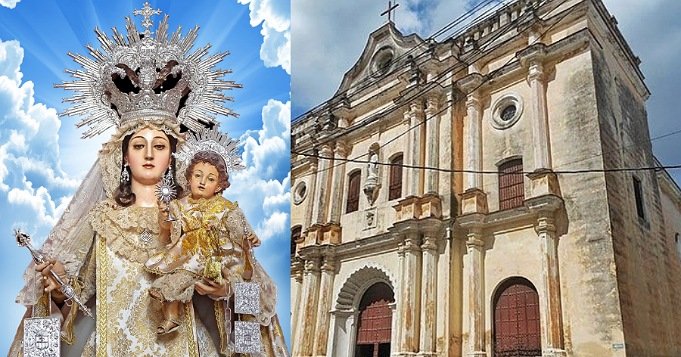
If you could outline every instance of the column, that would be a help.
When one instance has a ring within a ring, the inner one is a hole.
[[[321,288],[319,292],[318,308],[316,320],[316,324],[313,351],[313,356],[325,356],[327,353],[327,345],[329,333],[329,328],[331,304],[336,264],[333,251],[328,251],[325,256],[321,268]]]
[[[344,142],[337,142],[334,150],[335,158],[334,162],[336,166],[333,171],[331,209],[331,214],[329,222],[339,224],[340,220],[343,199],[345,170],[346,163],[345,159],[346,159],[350,148]]]
[[[550,145],[550,138],[548,125],[547,101],[546,97],[545,78],[543,64],[537,60],[531,60],[529,66],[527,78],[531,88],[532,98],[532,104],[531,104],[533,123],[532,122],[533,138],[534,170],[545,169],[552,169]]]
[[[482,230],[479,228],[471,228],[469,231],[466,244],[469,256],[469,267],[468,271],[469,283],[469,304],[468,308],[469,324],[469,349],[468,356],[486,356],[485,350],[484,297],[484,243],[482,235]]]
[[[301,301],[301,297],[303,282],[303,268],[300,261],[295,261],[292,265],[292,269],[291,275],[293,282],[291,292],[291,311],[292,315],[291,328],[291,337],[292,341],[296,341],[297,331],[300,326],[298,323],[298,317],[301,313],[300,311]]]
[[[548,214],[544,214],[540,213],[535,229],[540,240],[542,261],[542,286],[539,290],[540,304],[540,315],[543,356],[564,356],[562,333],[562,318],[558,261],[556,229],[554,223],[554,219]]]
[[[331,175],[330,174],[333,169],[333,152],[331,148],[328,144],[323,144],[319,153],[320,156],[315,195],[316,200],[313,210],[313,224],[322,224],[326,223],[327,212],[327,208],[329,200],[330,179]]]
[[[401,351],[403,336],[403,314],[402,310],[404,305],[403,301],[403,291],[406,284],[405,279],[406,279],[405,272],[405,249],[404,236],[398,244],[397,248],[398,260],[398,286],[394,287],[396,289],[395,294],[396,301],[395,320],[392,326],[394,331],[393,334],[394,338],[391,344],[391,353],[397,353]]]
[[[423,166],[423,157],[424,153],[421,146],[425,138],[425,129],[422,123],[424,119],[424,115],[423,104],[414,101],[410,106],[410,128],[412,128],[409,133],[410,142],[409,143],[410,159],[409,164],[415,166]],[[413,168],[409,168],[404,171],[410,172],[411,179],[407,188],[407,196],[420,196],[423,191],[424,170]]]
[[[424,232],[423,239],[423,244],[421,245],[422,255],[422,300],[420,312],[421,319],[420,332],[419,356],[436,356],[435,350],[436,348],[436,323],[438,319],[436,315],[437,307],[437,274],[438,246],[438,230],[432,229]]]
[[[434,168],[439,168],[439,148],[440,144],[438,131],[440,122],[440,115],[438,112],[440,108],[439,104],[439,100],[436,96],[432,96],[427,99],[425,112],[426,116],[426,130],[427,134],[426,139],[427,144],[426,157],[426,166]],[[425,193],[438,193],[438,184],[439,172],[436,170],[425,170]]]
[[[473,189],[482,189],[482,174],[479,172],[482,171],[482,112],[480,94],[476,91],[468,95],[466,102],[468,131],[464,149],[464,170],[475,171],[477,172],[466,172],[464,190]]]
[[[311,193],[316,194],[316,183],[318,174],[317,170],[318,166],[318,162],[317,158],[309,158],[310,172],[312,173],[311,177],[311,181],[309,191]],[[310,203],[307,204],[306,208],[304,225],[303,230],[307,230],[311,226],[313,218],[313,212],[314,208],[317,203],[311,196],[310,199]]]
[[[420,321],[421,279],[421,262],[420,239],[417,229],[411,229],[405,233],[404,246],[404,264],[403,269],[404,283],[401,290],[401,297],[402,303],[400,307],[402,318],[401,322],[402,336],[400,350],[402,354],[418,353],[419,343]]]
[[[294,344],[294,356],[311,356],[315,337],[316,317],[317,309],[303,308],[301,318],[298,323],[298,327],[301,325],[299,343],[296,347]],[[319,294],[319,284],[320,266],[319,258],[309,258],[305,263],[303,283],[303,287],[302,306],[317,306]]]

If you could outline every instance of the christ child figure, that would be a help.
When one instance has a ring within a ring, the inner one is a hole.
[[[222,156],[212,151],[199,151],[192,158],[185,173],[190,193],[184,197],[170,202],[170,216],[174,216],[177,220],[173,222],[163,222],[162,229],[168,243],[165,250],[151,257],[145,264],[146,268],[159,276],[153,283],[149,291],[152,297],[162,302],[164,319],[157,328],[157,334],[162,335],[176,331],[182,324],[183,304],[190,302],[195,291],[204,295],[208,289],[222,288],[225,293],[220,296],[231,296],[231,285],[235,282],[241,281],[246,263],[244,252],[250,249],[251,244],[258,245],[259,241],[237,205],[222,197],[221,192],[229,186],[227,167]]]

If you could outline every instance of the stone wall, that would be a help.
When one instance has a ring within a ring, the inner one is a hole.
[[[605,174],[612,239],[615,256],[615,266],[627,354],[633,356],[681,355],[681,342],[678,337],[680,315],[678,309],[672,308],[677,302],[673,298],[681,287],[681,277],[673,272],[676,264],[670,259],[674,253],[673,248],[665,238],[665,229],[657,178],[653,171],[637,171],[633,172],[611,172]],[[621,71],[613,55],[604,51],[594,53],[594,73],[598,97],[598,112],[604,164],[604,168],[622,168],[649,167],[654,166],[644,101],[634,90]],[[641,181],[643,190],[644,218],[638,217],[633,186],[634,177]]]

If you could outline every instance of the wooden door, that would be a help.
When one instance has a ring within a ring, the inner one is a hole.
[[[494,347],[495,357],[541,356],[541,341],[538,294],[530,282],[521,279],[510,282],[501,287],[496,299],[494,309]]]

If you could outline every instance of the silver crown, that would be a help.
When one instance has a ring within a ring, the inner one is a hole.
[[[58,87],[77,92],[73,96],[64,100],[75,104],[59,115],[82,116],[86,118],[76,123],[77,127],[88,126],[82,138],[94,137],[113,126],[120,126],[131,121],[167,119],[183,124],[194,131],[217,125],[215,114],[238,116],[235,112],[222,106],[224,102],[233,99],[224,95],[222,91],[242,86],[233,82],[220,79],[230,71],[213,68],[227,56],[227,52],[219,53],[206,58],[210,44],[191,52],[199,27],[194,27],[183,39],[180,28],[168,39],[168,15],[159,23],[154,38],[150,29],[153,24],[150,16],[160,14],[161,10],[153,10],[146,1],[142,10],[135,10],[132,14],[143,16],[142,26],[146,29],[140,34],[130,17],[126,17],[127,37],[122,36],[114,26],[112,39],[96,27],[95,32],[101,45],[101,51],[90,45],[86,46],[92,58],[77,54],[69,53],[76,63],[82,66],[82,70],[66,70],[77,80],[56,85]]]
[[[231,138],[226,134],[221,133],[217,130],[204,128],[199,131],[191,133],[184,144],[178,148],[177,152],[173,154],[180,165],[181,169],[186,169],[194,156],[199,152],[206,151],[210,151],[214,152],[223,158],[225,164],[228,172],[245,169],[240,157],[237,153],[238,141]]]

